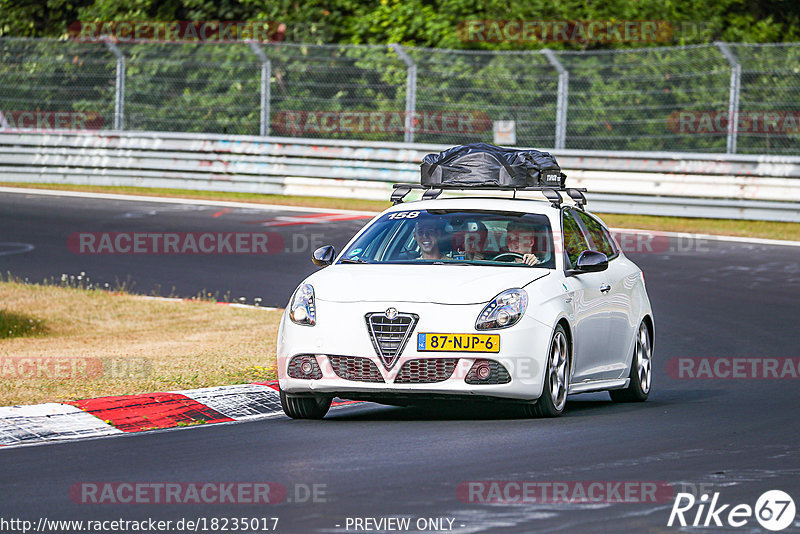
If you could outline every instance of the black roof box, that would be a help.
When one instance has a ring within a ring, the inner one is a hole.
[[[521,150],[500,147],[485,143],[475,143],[451,148],[438,154],[428,154],[423,158],[421,166],[421,185],[436,188],[495,188],[506,189],[532,187],[550,187],[563,188],[565,178],[555,158],[549,153],[536,150]]]

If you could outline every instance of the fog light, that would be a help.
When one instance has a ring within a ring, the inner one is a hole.
[[[287,373],[290,378],[309,380],[315,380],[323,378],[322,373],[315,356],[306,354],[307,355],[297,355],[292,358],[287,368]]]
[[[465,378],[465,383],[473,385],[496,385],[505,384],[511,382],[510,375],[505,367],[497,361],[485,359],[477,359],[473,364]]]
[[[491,370],[490,366],[488,362],[484,362],[479,364],[476,369],[476,373],[479,379],[484,380],[488,378],[491,374]]]

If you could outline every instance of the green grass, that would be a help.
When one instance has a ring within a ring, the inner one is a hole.
[[[189,422],[178,422],[175,424],[179,427],[185,427],[201,425],[205,424],[208,422],[204,419],[198,419],[200,420]]]
[[[639,215],[605,214],[597,213],[610,227],[654,230],[691,233],[711,234],[796,241],[800,241],[800,223],[722,219],[666,217]]]
[[[33,184],[14,182],[0,182],[0,185],[8,186],[57,190],[98,192],[105,193],[128,194],[210,200],[223,200],[320,208],[345,209],[368,211],[380,211],[390,206],[390,202],[341,198],[301,196],[268,195],[249,193],[221,192],[118,186],[94,186],[55,184]],[[800,241],[800,223],[671,217],[597,213],[603,220],[612,227],[737,236],[796,241]]]
[[[8,312],[7,310],[0,310],[0,339],[7,339],[19,337],[43,335],[47,332],[47,328],[42,320],[30,315],[19,313]]]

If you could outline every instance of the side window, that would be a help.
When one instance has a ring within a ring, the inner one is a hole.
[[[617,256],[619,253],[619,248],[616,242],[613,238],[608,228],[602,225],[602,231],[605,238],[613,252],[613,254],[608,256],[609,258]]]
[[[609,237],[607,232],[600,222],[583,212],[577,211],[578,215],[585,226],[593,243],[593,249],[604,254],[610,258],[617,253]]]
[[[572,210],[565,210],[563,213],[563,228],[564,248],[567,254],[571,266],[575,265],[581,252],[590,249],[585,237],[577,222],[572,215]]]

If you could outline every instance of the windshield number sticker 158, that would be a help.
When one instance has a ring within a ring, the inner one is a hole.
[[[410,211],[406,212],[396,212],[388,214],[388,219],[392,220],[401,219],[411,219],[416,218],[420,215],[420,211]]]

